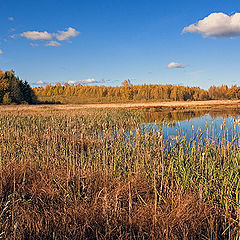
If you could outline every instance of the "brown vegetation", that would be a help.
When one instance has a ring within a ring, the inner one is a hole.
[[[106,175],[101,172],[90,173],[77,171],[73,172],[64,166],[57,166],[56,163],[41,166],[37,163],[25,162],[27,163],[19,165],[14,160],[10,163],[5,165],[0,171],[0,196],[2,200],[1,215],[1,236],[5,239],[54,239],[197,239],[204,239],[204,236],[213,236],[218,230],[220,217],[216,209],[200,200],[196,194],[191,192],[184,193],[172,183],[172,187],[163,194],[167,197],[155,209],[154,190],[146,178],[138,173],[125,180]]]
[[[218,143],[208,141],[204,144],[194,141],[191,146],[184,139],[174,145],[169,145],[163,141],[161,125],[154,131],[142,129],[141,116],[136,111],[113,110],[97,110],[85,115],[68,113],[42,115],[25,113],[17,114],[11,114],[5,113],[0,115],[0,238],[5,239],[190,239],[238,239],[240,235],[239,230],[240,217],[239,212],[239,145],[234,141],[226,144],[225,139]]]

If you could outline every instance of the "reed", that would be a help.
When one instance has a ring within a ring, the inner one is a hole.
[[[16,114],[4,113],[0,117],[0,238],[5,239],[239,239],[240,213],[239,205],[240,169],[240,152],[235,140],[229,143],[226,139],[216,142],[209,140],[204,144],[195,140],[190,143],[183,138],[172,145],[163,140],[161,124],[156,122],[152,127],[147,128],[141,122],[141,113],[135,111],[115,110],[96,111],[90,114],[54,113],[45,116],[36,114]]]

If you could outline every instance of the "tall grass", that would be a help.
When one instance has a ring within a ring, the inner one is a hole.
[[[1,114],[0,120],[0,238],[5,239],[239,239],[240,234],[239,230],[240,198],[239,192],[240,154],[239,147],[223,140],[216,145],[212,142],[208,141],[204,144],[197,142],[190,143],[184,140],[171,145],[164,141],[162,135],[161,124],[156,124],[154,128],[146,130],[141,123],[141,116],[137,112],[106,110],[84,115],[53,114],[48,116],[19,114]]]

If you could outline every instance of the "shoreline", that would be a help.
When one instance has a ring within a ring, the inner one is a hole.
[[[48,104],[30,105],[0,105],[0,112],[20,112],[31,111],[35,112],[44,111],[66,111],[94,109],[130,109],[153,108],[158,108],[162,110],[171,109],[185,109],[197,107],[199,108],[216,107],[240,107],[240,100],[211,100],[207,101],[183,101],[161,102],[156,102],[134,103],[113,103],[105,104],[107,103],[91,104],[52,104],[46,105]]]

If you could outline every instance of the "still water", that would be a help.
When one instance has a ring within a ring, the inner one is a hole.
[[[204,144],[207,140],[214,143],[222,142],[229,143],[238,143],[240,135],[240,109],[232,109],[198,110],[164,111],[160,111],[156,110],[146,111],[144,114],[145,122],[144,126],[146,130],[152,129],[156,129],[158,125],[156,124],[159,122],[163,122],[162,130],[164,139],[169,141],[175,142],[184,141],[182,140],[202,142]]]

